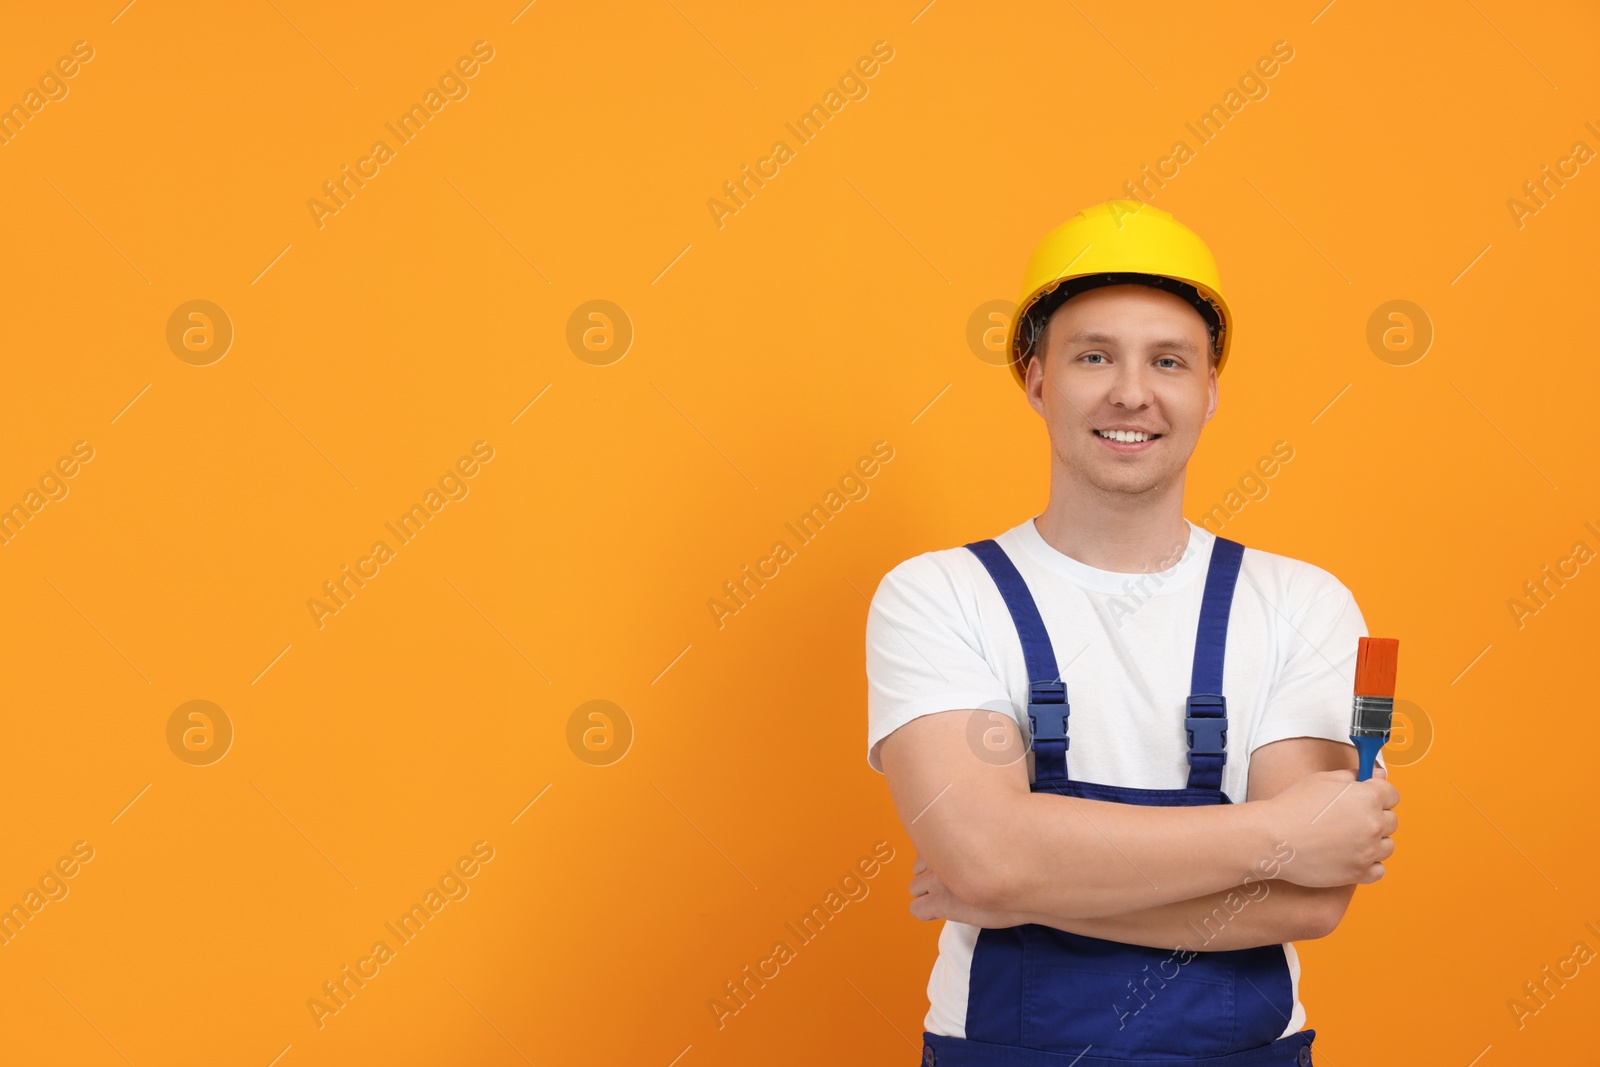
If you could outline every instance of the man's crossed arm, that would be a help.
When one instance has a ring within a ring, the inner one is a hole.
[[[1356,784],[1352,746],[1302,737],[1264,745],[1252,755],[1246,804],[1154,808],[1029,792],[1023,740],[1010,717],[978,711],[954,711],[919,717],[882,741],[881,758],[894,802],[919,853],[912,910],[921,919],[946,918],[981,926],[1010,926],[1031,922],[1125,943],[1214,951],[1326,936],[1340,921],[1356,885],[1377,881],[1393,848],[1398,792],[1382,777]],[[979,751],[968,740],[975,735],[991,741]],[[981,730],[970,730],[975,715],[986,718]]]

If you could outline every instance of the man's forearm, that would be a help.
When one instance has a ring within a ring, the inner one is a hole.
[[[1262,803],[1184,807],[1149,806],[1079,799],[1040,792],[1017,795],[1009,810],[995,820],[979,904],[996,910],[1079,919],[1118,915],[1219,893],[1241,884],[1247,876],[1272,878],[1285,855],[1268,826]]]
[[[1201,952],[1241,949],[1327,936],[1356,887],[1308,888],[1281,880],[1252,881],[1206,896],[1113,915],[1078,919],[1019,913],[1011,918],[1016,922],[1034,923],[1085,936],[1143,946]]]

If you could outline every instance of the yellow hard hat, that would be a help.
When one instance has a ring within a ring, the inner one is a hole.
[[[1027,265],[1021,299],[1009,325],[1008,346],[1013,374],[1022,385],[1034,342],[1053,311],[1073,295],[1103,285],[1133,282],[1169,290],[1189,301],[1207,322],[1220,374],[1226,361],[1231,337],[1231,315],[1221,292],[1216,264],[1207,246],[1197,235],[1166,212],[1135,200],[1113,200],[1085,209],[1046,235],[1036,246]]]

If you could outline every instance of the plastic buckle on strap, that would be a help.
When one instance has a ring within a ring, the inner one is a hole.
[[[1067,729],[1070,707],[1068,703],[1065,683],[1060,681],[1030,683],[1027,710],[1033,741],[1059,741],[1064,743],[1064,748],[1070,747]]]
[[[1198,694],[1187,697],[1185,726],[1188,738],[1190,763],[1195,755],[1220,756],[1223,763],[1227,760],[1226,744],[1227,722],[1225,696],[1210,694]],[[1209,715],[1196,715],[1195,711],[1200,708],[1216,708],[1218,713]]]

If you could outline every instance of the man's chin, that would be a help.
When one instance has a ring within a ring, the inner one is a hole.
[[[1078,469],[1084,472],[1085,478],[1093,487],[1103,492],[1133,496],[1144,494],[1163,487],[1168,481],[1169,471],[1153,469],[1133,469],[1131,464],[1124,465],[1120,471],[1115,466],[1102,463],[1087,463]]]

